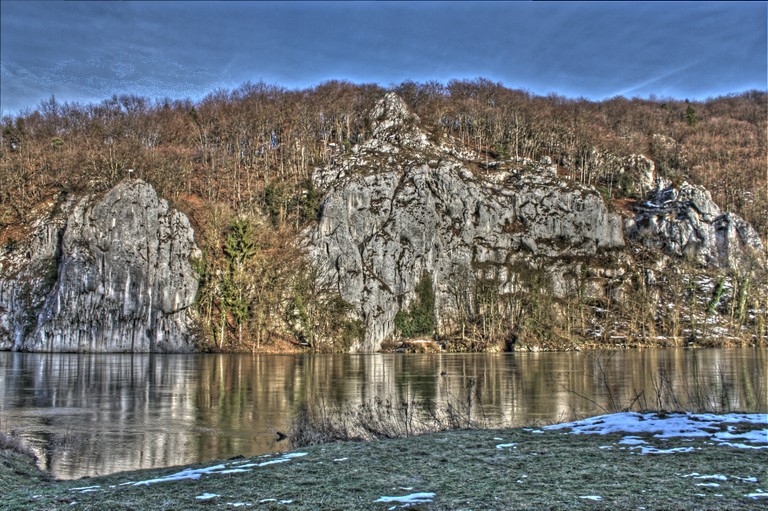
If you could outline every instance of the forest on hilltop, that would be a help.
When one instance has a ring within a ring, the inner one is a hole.
[[[247,83],[232,91],[217,90],[200,101],[143,98],[133,95],[114,96],[97,104],[59,103],[53,96],[36,109],[3,119],[0,149],[0,250],[11,251],[30,231],[32,224],[70,196],[107,190],[129,175],[146,180],[192,220],[203,257],[197,264],[202,282],[197,304],[201,328],[212,349],[260,349],[292,334],[285,324],[286,309],[299,310],[338,337],[359,335],[358,324],[337,321],[347,306],[341,300],[319,299],[309,268],[292,242],[301,229],[317,218],[322,192],[312,185],[312,170],[349,151],[372,134],[368,112],[387,90],[397,92],[420,118],[423,127],[434,140],[450,139],[474,151],[483,161],[550,157],[562,177],[596,187],[617,210],[640,198],[636,177],[621,164],[632,155],[642,154],[655,162],[657,175],[673,182],[688,181],[705,186],[722,209],[736,212],[752,223],[764,241],[768,233],[768,92],[754,91],[696,102],[668,99],[614,98],[599,102],[555,96],[538,96],[482,79],[441,83],[406,82],[386,88],[377,85],[330,81],[306,90],[291,90],[262,83]]]

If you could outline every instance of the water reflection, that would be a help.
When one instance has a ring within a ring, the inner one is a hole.
[[[395,401],[460,402],[466,399],[468,383],[474,385],[480,405],[472,408],[474,419],[487,419],[490,425],[548,422],[604,412],[638,398],[643,406],[656,407],[658,394],[675,395],[684,406],[691,402],[734,409],[766,412],[766,349],[730,350],[654,350],[614,352],[445,355],[109,355],[0,353],[0,431],[15,430],[31,442],[45,468],[61,479],[135,469],[175,465],[238,455],[251,455],[287,449],[287,445],[276,441],[275,431],[287,429],[290,419],[302,402],[359,403],[378,397]]]

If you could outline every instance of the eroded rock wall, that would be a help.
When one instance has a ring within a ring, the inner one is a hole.
[[[655,190],[650,192],[646,201],[635,206],[638,215],[627,223],[627,234],[630,239],[650,248],[672,256],[684,257],[702,266],[717,268],[736,268],[746,267],[760,258],[763,247],[759,236],[753,227],[736,214],[722,211],[713,201],[709,192],[702,187],[684,182],[675,188],[663,182],[659,182]]]
[[[761,261],[762,242],[752,227],[736,215],[721,211],[705,189],[685,183],[674,188],[656,177],[654,162],[639,154],[611,163],[638,178],[637,192],[648,196],[630,209],[609,209],[599,191],[558,176],[550,158],[537,162],[523,159],[491,162],[452,141],[430,135],[398,96],[390,92],[372,109],[372,138],[313,173],[314,183],[325,193],[318,224],[304,232],[304,241],[326,284],[333,286],[365,322],[365,340],[353,348],[371,352],[396,335],[395,316],[416,300],[416,286],[424,273],[431,275],[435,299],[435,322],[438,333],[451,331],[451,320],[464,308],[478,310],[477,284],[490,285],[501,295],[524,297],[545,280],[547,289],[537,290],[559,300],[590,304],[598,316],[601,303],[619,303],[642,281],[653,288],[646,275],[674,268],[682,257],[703,270],[743,269]],[[664,308],[662,289],[654,289],[648,298]],[[640,272],[635,257],[642,257],[645,270]]]
[[[151,186],[140,180],[126,180],[99,197],[89,196],[63,206],[64,212],[56,218],[41,223],[22,261],[8,262],[0,282],[0,337],[4,338],[2,347],[20,350],[63,352],[154,352],[187,351],[192,349],[189,308],[194,302],[198,284],[191,260],[199,255],[188,218],[159,198]]]
[[[611,258],[624,246],[622,217],[608,211],[596,190],[571,185],[557,178],[553,168],[523,162],[498,170],[472,171],[448,149],[434,144],[418,129],[417,120],[397,96],[389,93],[375,110],[373,138],[355,149],[354,154],[316,172],[315,181],[327,191],[318,226],[307,233],[310,254],[320,267],[325,278],[336,285],[342,297],[359,310],[366,326],[365,341],[356,349],[374,351],[395,332],[394,315],[413,300],[415,287],[424,272],[431,274],[435,295],[437,323],[449,321],[458,304],[466,300],[474,281],[493,278],[502,292],[511,292],[520,287],[529,268],[544,268],[553,275],[554,292],[564,294],[573,283],[574,259]]]

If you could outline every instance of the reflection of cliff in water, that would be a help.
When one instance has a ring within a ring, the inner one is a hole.
[[[218,458],[272,452],[290,447],[276,441],[275,430],[285,431],[294,413],[302,403],[357,404],[375,399],[461,405],[465,402],[470,379],[478,399],[472,409],[474,419],[488,419],[487,426],[555,421],[606,412],[614,405],[626,406],[638,394],[652,408],[662,376],[670,380],[682,405],[691,401],[738,410],[766,410],[766,349],[710,350],[701,349],[573,353],[537,353],[458,355],[404,355],[382,354],[337,355],[99,355],[0,353],[0,366],[5,377],[0,380],[0,427],[4,431],[15,430],[31,441],[44,466],[58,477],[66,478],[196,462]]]

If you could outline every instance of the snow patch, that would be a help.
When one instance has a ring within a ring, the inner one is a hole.
[[[274,464],[287,462],[300,457],[306,456],[309,453],[303,452],[287,453],[278,458],[260,463],[247,463],[239,462],[230,464],[229,467],[235,466],[237,468],[228,468],[228,466],[223,464],[197,469],[186,469],[176,473],[161,477],[137,482],[131,482],[123,483],[119,486],[128,485],[137,486],[190,479],[195,480],[200,479],[202,475],[221,474],[230,474],[251,472],[250,468],[257,467],[261,467]]]
[[[711,475],[700,475],[692,476],[696,479],[704,479],[708,480],[710,479],[715,480],[726,481],[728,480],[727,476],[719,474],[715,474]]]
[[[195,480],[200,479],[201,476],[205,474],[210,474],[225,469],[226,465],[214,465],[216,466],[198,469],[186,469],[179,472],[158,478],[136,482],[131,485],[136,486],[154,484],[164,482],[177,481],[189,479]]]
[[[209,500],[220,496],[222,495],[211,493],[205,493],[203,494],[195,497],[195,499],[200,500]]]
[[[286,454],[281,457],[274,460],[267,461],[254,465],[258,467],[266,466],[274,464],[283,463],[290,461],[293,459],[305,456],[309,453],[303,452],[296,453],[290,453]],[[247,467],[250,465],[243,465],[243,467]]]
[[[75,488],[71,488],[70,491],[75,491],[82,494],[101,491],[101,486],[96,485],[96,486],[81,487]]]
[[[588,495],[584,496],[579,496],[580,500],[581,499],[596,501],[601,501],[602,499],[602,497],[600,496]]]
[[[727,432],[719,432],[714,434],[714,438],[719,441],[726,441],[735,439],[739,439],[747,441],[751,443],[764,443],[768,444],[768,430],[756,430],[738,433],[738,432],[734,433],[735,428],[729,427]]]
[[[623,438],[617,443],[624,445],[633,445],[646,444],[648,443],[644,440],[638,437],[634,436],[628,436]]]
[[[768,445],[764,446],[758,446],[740,443],[724,442],[720,442],[719,445],[727,446],[736,448],[745,449],[755,449],[759,450],[764,449],[768,449]]]
[[[661,449],[653,447],[639,447],[641,456],[642,455],[657,454],[667,454],[689,452],[695,451],[693,447],[682,447],[666,449]],[[635,447],[631,449],[637,449],[638,447]]]
[[[435,497],[435,493],[429,492],[420,492],[402,496],[383,496],[373,502],[379,502],[390,503],[394,502],[409,505],[423,503],[431,503]]]
[[[261,503],[268,503],[289,504],[293,503],[293,500],[278,500],[274,498],[266,498],[268,499],[263,499],[258,502]]]
[[[677,413],[660,416],[654,413],[624,412],[598,416],[574,422],[546,426],[544,430],[558,430],[569,429],[571,434],[608,434],[612,433],[651,434],[656,438],[710,438],[721,445],[739,448],[760,449],[768,449],[768,428],[738,433],[733,426],[729,426],[727,432],[720,431],[723,425],[742,423],[768,426],[768,414],[691,414]],[[619,443],[629,444],[638,437],[628,436]],[[726,440],[739,438],[742,443],[731,443]],[[691,448],[677,451],[664,450],[668,452],[689,452]],[[661,449],[642,453],[661,453]]]

